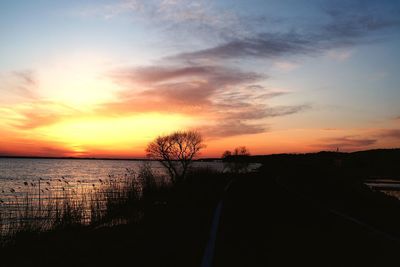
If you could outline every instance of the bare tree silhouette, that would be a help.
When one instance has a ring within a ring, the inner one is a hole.
[[[199,153],[201,149],[205,147],[202,136],[197,131],[178,131],[169,135],[159,136],[156,139],[149,143],[146,149],[147,157],[154,160],[158,160],[167,170],[171,178],[172,182],[176,183],[184,181],[188,168],[193,160]]]

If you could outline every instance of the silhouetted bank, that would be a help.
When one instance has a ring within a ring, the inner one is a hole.
[[[1,266],[127,266],[199,266],[207,243],[216,203],[222,202],[221,218],[217,230],[213,266],[397,266],[400,247],[400,203],[397,199],[371,189],[363,182],[376,178],[387,178],[400,180],[400,149],[346,153],[325,152],[296,155],[291,154],[247,157],[239,160],[262,163],[260,169],[254,173],[217,172],[209,170],[193,170],[186,181],[164,191],[158,191],[142,203],[140,219],[124,225],[112,226],[80,227],[56,230],[46,233],[20,233],[10,245],[1,249]],[[225,186],[231,181],[230,187],[224,192]]]
[[[400,248],[400,200],[370,189],[364,182],[373,178],[389,178],[395,180],[400,178],[400,149],[347,153],[322,152],[313,154],[256,156],[248,160],[257,161],[263,164],[258,173],[246,175],[234,181],[224,199],[219,235],[216,242],[215,266],[393,266],[398,264],[398,252]]]

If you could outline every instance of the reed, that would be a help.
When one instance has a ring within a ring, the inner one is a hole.
[[[115,175],[111,174],[106,178],[100,178],[99,183],[88,186],[79,181],[74,186],[64,178],[46,182],[42,180],[23,183],[24,193],[19,192],[13,188],[9,190],[12,195],[6,203],[2,200],[0,204],[0,237],[3,241],[12,239],[12,237],[21,233],[40,233],[57,229],[63,229],[75,227],[93,227],[105,224],[114,224],[124,222],[137,222],[143,217],[145,206],[154,201],[155,196],[168,187],[169,182],[165,175],[158,173],[154,173],[149,165],[145,164],[136,172],[128,168],[123,175]],[[38,186],[40,181],[42,187]]]

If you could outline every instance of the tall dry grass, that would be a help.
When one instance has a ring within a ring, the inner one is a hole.
[[[6,203],[0,201],[0,237],[3,241],[12,239],[16,234],[24,232],[39,233],[56,229],[62,229],[74,227],[92,227],[104,224],[115,224],[140,220],[147,202],[170,185],[165,175],[154,172],[148,164],[143,164],[137,172],[127,168],[124,175],[110,175],[89,187],[81,185],[66,191],[62,185],[69,183],[59,179],[57,190],[39,189],[39,199],[37,192],[37,184],[24,182],[24,186],[30,189],[20,196],[12,188],[11,193],[15,194],[14,198]]]

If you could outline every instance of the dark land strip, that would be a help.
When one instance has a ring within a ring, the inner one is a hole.
[[[0,266],[186,266],[200,266],[210,234],[214,211],[223,196],[214,253],[214,266],[398,266],[400,245],[385,234],[398,239],[400,235],[400,202],[395,198],[371,189],[364,183],[374,178],[400,180],[400,149],[359,152],[350,154],[325,152],[311,154],[262,156],[250,157],[247,161],[263,163],[258,173],[218,173],[207,171],[198,171],[182,184],[150,196],[140,207],[133,207],[139,220],[128,224],[108,227],[84,227],[57,229],[47,233],[19,233],[9,246],[0,248]],[[233,180],[230,189],[223,195],[224,187]],[[377,229],[385,233],[384,236],[371,229]],[[358,220],[369,227],[361,226]]]
[[[256,174],[237,180],[233,183],[224,200],[216,245],[214,266],[393,266],[398,264],[400,247],[398,243],[345,218],[335,215],[318,202],[313,202],[290,193],[273,179],[266,177],[261,174]]]

